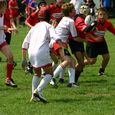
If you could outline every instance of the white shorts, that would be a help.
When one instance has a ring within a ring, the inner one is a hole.
[[[29,61],[30,61],[32,66],[35,68],[37,68],[45,66],[52,63],[49,51],[47,50],[40,50],[36,52],[35,51],[31,52],[27,52],[29,53]]]

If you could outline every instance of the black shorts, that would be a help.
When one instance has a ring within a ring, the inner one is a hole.
[[[74,54],[77,52],[82,52],[82,54],[85,50],[84,51],[84,46],[83,42],[79,42],[72,40],[69,41],[69,46],[73,55]]]
[[[8,45],[9,44],[10,46],[11,38],[11,33],[7,32],[5,32],[6,37],[5,38],[5,39]]]
[[[92,58],[96,58],[98,55],[102,55],[108,53],[109,53],[108,47],[106,41],[105,41],[98,43],[88,42],[86,46],[86,50],[88,57]]]

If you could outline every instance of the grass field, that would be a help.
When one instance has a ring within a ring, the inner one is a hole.
[[[0,52],[0,56],[2,56],[2,62],[0,62],[0,115],[115,115],[115,62],[115,37],[111,33],[107,32],[106,36],[108,45],[110,52],[111,57],[110,61],[106,70],[106,76],[102,77],[100,77],[97,75],[99,67],[100,67],[101,57],[99,56],[96,64],[95,65],[87,66],[85,67],[84,71],[79,79],[80,87],[76,88],[67,88],[67,83],[68,77],[67,73],[65,77],[66,78],[66,82],[62,85],[63,84],[60,84],[58,89],[54,89],[49,84],[44,91],[44,96],[48,99],[49,103],[45,104],[41,103],[29,102],[31,95],[31,83],[32,75],[25,75],[24,71],[21,68],[21,45],[24,38],[29,28],[25,27],[21,27],[23,28],[19,28],[19,34],[17,35],[14,34],[12,38],[11,48],[14,54],[15,61],[16,61],[18,65],[16,67],[13,72],[13,77],[18,85],[18,88],[15,89],[7,87],[4,83],[5,79],[5,71],[6,59]],[[115,25],[115,19],[112,19],[113,24]]]

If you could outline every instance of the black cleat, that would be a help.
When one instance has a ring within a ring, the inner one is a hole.
[[[47,100],[43,97],[42,93],[37,91],[36,89],[33,94],[34,96],[34,97],[38,98],[41,102],[46,103],[47,103]]]

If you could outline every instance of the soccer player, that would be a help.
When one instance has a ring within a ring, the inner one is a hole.
[[[56,3],[53,4],[52,2],[49,6],[50,12],[50,22],[51,20],[54,24],[55,21],[56,25],[57,26],[59,22],[62,18],[62,8],[61,7],[63,3],[63,0],[56,0]]]
[[[32,80],[32,96],[31,100],[41,101],[45,103],[48,101],[43,97],[42,92],[43,90],[49,82],[50,82],[53,75],[52,63],[50,55],[49,44],[50,41],[53,36],[54,36],[55,32],[51,25],[47,22],[46,23],[47,17],[47,13],[45,9],[44,8],[44,13],[39,11],[39,18],[40,22],[35,25],[35,26],[31,28],[24,40],[23,45],[22,43],[23,53],[23,59],[26,59],[26,51],[28,48],[29,59],[34,69],[35,73]],[[43,78],[42,79],[38,85],[38,81],[39,81],[41,74],[41,68],[43,69],[45,73]]]
[[[62,12],[64,16],[61,20],[57,26],[55,30],[56,32],[56,38],[61,40],[58,40],[58,44],[61,46],[62,50],[60,48],[59,52],[60,51],[59,53],[62,61],[60,65],[55,69],[53,78],[55,79],[57,77],[61,71],[63,71],[65,67],[69,66],[68,70],[69,72],[69,82],[68,87],[76,87],[75,80],[75,61],[71,56],[67,48],[68,48],[67,46],[68,38],[70,34],[72,35],[73,39],[78,41],[80,40],[77,36],[77,32],[74,24],[74,20],[72,19],[76,14],[73,4],[69,3],[66,3],[62,5]],[[55,47],[54,45],[54,49],[56,49]],[[55,81],[54,79],[54,84],[55,82]]]
[[[69,45],[72,53],[75,57],[77,60],[78,64],[76,64],[75,75],[75,81],[78,86],[78,78],[81,76],[79,75],[83,72],[84,64],[85,66],[84,61],[84,57],[85,53],[84,44],[83,42],[79,42],[74,40],[70,37],[71,39],[69,41]],[[82,6],[81,4],[80,10],[80,14],[75,17],[75,26],[79,37],[83,39],[87,39],[86,38],[84,31],[85,27],[87,26],[84,21],[86,16],[89,14],[89,7],[87,5],[83,4]]]
[[[96,41],[92,40],[90,40],[88,41],[86,49],[88,57],[89,57],[90,61],[91,64],[95,64],[97,59],[98,54],[99,55],[102,55],[103,60],[102,61],[99,71],[99,73],[97,74],[101,75],[99,76],[104,75],[105,69],[107,67],[110,57],[108,48],[105,38],[105,33],[107,30],[111,32],[115,35],[115,28],[112,24],[108,19],[108,15],[106,9],[102,8],[99,8],[97,12],[97,28],[95,32],[94,31],[95,36],[99,36],[99,37],[103,38],[103,40],[97,43]]]
[[[3,25],[4,21],[4,14],[7,7],[7,2],[5,0],[1,0],[3,1],[0,1],[0,50],[6,57],[8,61],[7,60],[6,73],[6,79],[5,84],[8,86],[13,87],[17,87],[17,86],[14,82],[12,78],[13,64],[13,55],[11,51],[9,46],[6,41],[5,38],[4,30],[7,31],[8,31],[8,28],[7,27]]]
[[[26,25],[30,28],[32,28],[35,24],[39,22],[38,17],[38,11],[39,11],[37,3],[34,1],[30,3],[31,9],[31,13],[28,14],[28,16],[25,21],[25,25]]]
[[[19,26],[19,8],[18,4],[16,0],[9,0],[8,5],[10,12],[11,15],[15,23]]]
[[[17,33],[18,31],[15,24],[13,19],[11,15],[10,14],[9,7],[8,9],[8,5],[7,3],[7,8],[4,15],[4,26],[6,26],[7,27],[9,31],[4,31],[4,32],[6,36],[5,38],[8,45],[10,45],[12,35],[12,31],[13,32]],[[15,62],[13,62],[13,66],[14,64],[13,68],[18,64]]]

